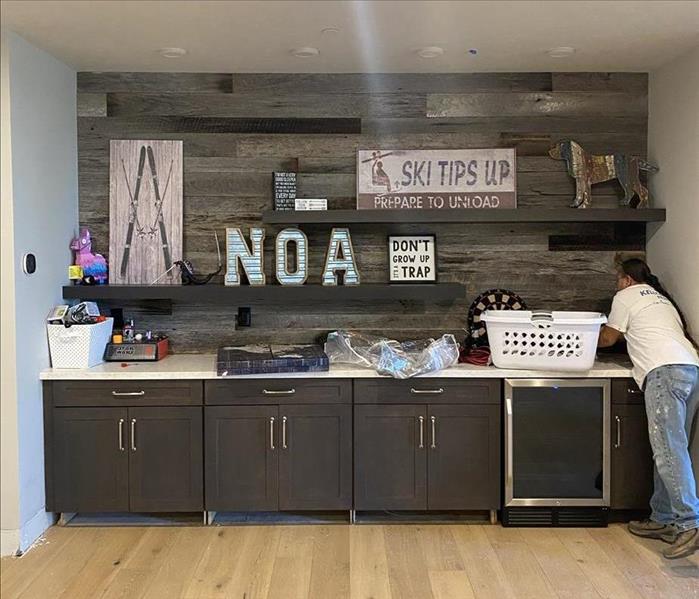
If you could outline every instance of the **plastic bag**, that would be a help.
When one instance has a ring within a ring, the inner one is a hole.
[[[454,335],[446,334],[438,339],[429,339],[400,342],[386,338],[341,330],[329,333],[325,345],[325,351],[331,363],[346,363],[364,367],[374,368],[378,373],[400,379],[405,379],[450,367],[458,362],[459,348]]]

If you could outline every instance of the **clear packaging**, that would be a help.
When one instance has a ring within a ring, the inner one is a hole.
[[[375,369],[379,374],[391,376],[398,379],[405,379],[447,368],[457,363],[459,355],[459,346],[453,334],[446,334],[438,339],[429,339],[400,342],[386,338],[349,331],[340,330],[328,334],[324,349],[331,363],[345,363]]]

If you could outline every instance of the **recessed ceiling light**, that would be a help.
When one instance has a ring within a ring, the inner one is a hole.
[[[166,58],[179,58],[187,54],[187,50],[183,48],[175,47],[169,47],[165,48],[162,48],[157,51],[160,55]]]
[[[300,47],[291,50],[290,53],[294,56],[300,58],[308,58],[316,56],[320,54],[319,48],[309,47]]]
[[[426,59],[431,59],[439,57],[443,55],[445,51],[442,47],[434,46],[430,46],[426,47],[423,47],[416,50],[417,55],[421,58]]]
[[[571,47],[563,46],[555,47],[547,50],[546,53],[549,57],[554,58],[565,58],[571,56],[576,52],[575,48]]]

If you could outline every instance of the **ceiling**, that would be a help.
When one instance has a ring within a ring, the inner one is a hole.
[[[499,71],[650,71],[699,44],[699,2],[695,1],[435,1],[120,1],[2,0],[2,24],[77,69],[99,71],[278,72],[462,72]],[[434,60],[417,57],[416,49],[426,46],[441,46],[446,52]],[[572,46],[577,52],[563,60],[549,57],[545,51],[556,46]],[[184,57],[169,60],[156,52],[162,47],[182,47],[188,51]],[[289,50],[303,46],[319,48],[319,56],[297,59]],[[467,52],[472,48],[479,50],[475,56]],[[332,26],[340,31],[321,31]]]

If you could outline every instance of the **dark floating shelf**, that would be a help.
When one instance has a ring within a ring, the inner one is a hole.
[[[162,300],[174,302],[240,305],[251,304],[280,304],[318,302],[381,301],[399,301],[403,300],[437,302],[444,302],[464,298],[466,291],[464,285],[457,283],[438,283],[436,284],[363,284],[356,286],[333,286],[313,285],[291,286],[272,285],[258,286],[227,286],[214,284],[198,286],[168,286],[164,285],[144,286],[111,285],[93,286],[63,286],[63,299],[141,301]]]
[[[612,209],[536,208],[516,209],[464,210],[352,210],[300,211],[267,210],[263,213],[262,222],[270,224],[344,224],[443,223],[519,223],[604,222],[664,222],[666,218],[665,209],[646,209],[616,208]]]

